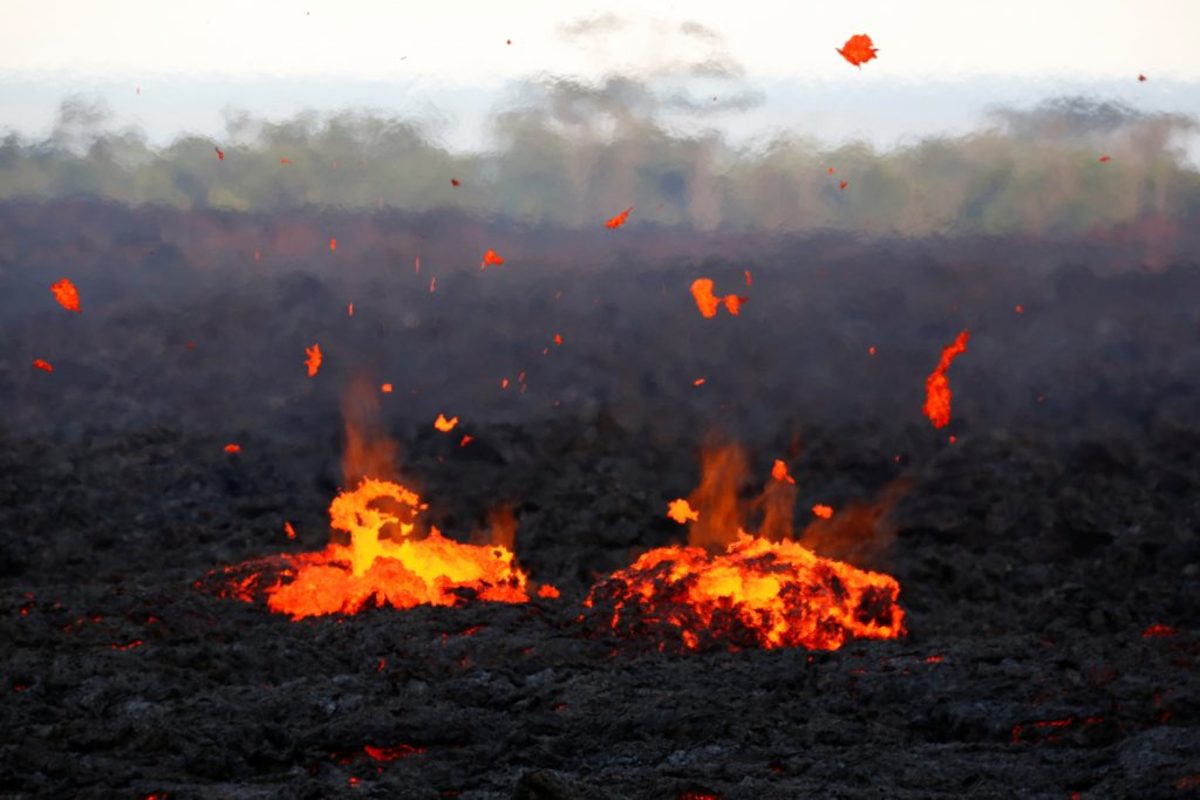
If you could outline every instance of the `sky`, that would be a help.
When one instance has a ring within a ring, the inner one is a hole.
[[[138,126],[159,142],[186,132],[217,132],[229,107],[278,118],[304,109],[373,108],[426,116],[438,124],[449,146],[474,146],[484,134],[485,120],[513,82],[550,75],[597,81],[607,75],[676,76],[688,65],[706,64],[723,74],[728,85],[763,95],[764,103],[754,112],[728,115],[722,125],[745,132],[762,127],[803,124],[820,138],[842,138],[863,132],[890,140],[940,127],[963,128],[991,103],[1028,102],[1073,91],[1107,94],[1150,109],[1200,114],[1200,53],[1193,38],[1200,29],[1200,0],[910,0],[860,0],[854,3],[706,0],[649,3],[615,0],[601,4],[563,0],[508,0],[504,2],[370,2],[350,0],[171,0],[7,0],[0,35],[0,127],[37,135],[49,128],[62,95],[78,92],[104,100],[119,122]],[[856,70],[834,51],[854,33],[869,33],[880,51],[877,59]],[[859,114],[835,119],[821,112],[847,95],[859,99]]]

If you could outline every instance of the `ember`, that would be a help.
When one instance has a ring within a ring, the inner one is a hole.
[[[306,358],[305,363],[308,377],[314,377],[319,370],[322,363],[322,355],[319,344],[314,343],[311,347],[305,347]]]
[[[615,229],[623,226],[632,210],[632,206],[624,210],[615,216],[606,221],[605,227],[611,229]]]
[[[608,623],[616,632],[630,637],[651,634],[677,640],[684,650],[720,644],[733,649],[755,646],[764,648],[793,647],[836,650],[849,638],[895,638],[905,634],[904,613],[897,603],[899,585],[892,577],[821,557],[790,538],[777,541],[745,533],[738,523],[736,490],[745,459],[737,448],[724,448],[705,453],[702,483],[691,499],[700,510],[692,511],[692,502],[677,499],[670,504],[669,515],[677,521],[690,523],[689,546],[656,547],[594,587],[584,605],[612,610]],[[724,552],[709,552],[703,545],[715,548],[724,543]],[[774,476],[773,484],[787,486],[783,480]],[[770,498],[770,484],[764,498]]]
[[[32,362],[32,366],[37,369],[45,372],[52,373],[54,369],[50,362],[42,359],[37,359]]]

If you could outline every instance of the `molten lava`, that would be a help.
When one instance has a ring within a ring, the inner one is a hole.
[[[81,313],[80,299],[77,288],[69,279],[64,278],[50,286],[55,299],[64,309],[78,313]]]
[[[517,566],[511,547],[517,521],[510,513],[494,515],[492,545],[463,544],[443,536],[435,526],[424,524],[420,517],[427,507],[418,494],[392,479],[396,445],[380,432],[377,395],[372,382],[357,380],[343,400],[347,439],[343,465],[344,484],[356,488],[340,492],[329,506],[331,528],[346,535],[316,552],[280,555],[225,570],[228,577],[221,593],[251,602],[264,593],[269,609],[296,619],[338,613],[352,614],[373,606],[461,605],[471,599],[515,603],[528,601],[527,574]],[[295,535],[287,525],[289,538]]]
[[[611,229],[615,229],[624,225],[627,220],[629,215],[633,209],[632,205],[613,217],[607,220],[605,224],[606,228]]]
[[[306,347],[305,350],[306,357],[305,362],[308,377],[314,377],[319,371],[323,359],[319,344],[314,343],[311,347]]]
[[[706,318],[715,317],[719,308],[723,305],[730,314],[735,316],[739,315],[741,304],[747,302],[748,298],[735,295],[718,296],[713,294],[714,282],[708,278],[698,278],[691,284],[690,290],[699,311]]]
[[[926,381],[926,399],[923,409],[924,414],[929,418],[935,428],[942,428],[949,423],[951,416],[951,402],[952,396],[948,380],[945,374],[957,356],[966,351],[969,338],[969,331],[963,330],[958,335],[953,343],[943,349],[939,362]]]
[[[705,452],[701,485],[688,500],[672,501],[668,514],[673,520],[689,523],[689,545],[656,548],[642,555],[629,567],[613,574],[593,588],[584,605],[610,612],[606,622],[615,632],[628,637],[659,636],[662,648],[671,640],[692,651],[719,643],[734,650],[741,647],[838,649],[850,638],[895,638],[905,634],[904,613],[897,601],[900,588],[895,578],[820,556],[789,537],[777,540],[744,532],[740,525],[737,492],[746,463],[740,449],[731,447]],[[794,488],[775,471],[758,505],[764,508],[764,529],[771,527],[772,497],[794,503]]]
[[[865,34],[856,34],[851,36],[841,48],[836,50],[849,63],[861,69],[861,65],[877,57],[878,50],[874,47],[871,37]]]
[[[331,527],[350,534],[349,544],[330,543],[323,551],[286,556],[278,582],[266,589],[268,607],[296,618],[337,613],[351,614],[376,605],[406,608],[424,604],[449,606],[461,604],[470,598],[499,602],[527,602],[526,574],[516,566],[513,553],[505,547],[462,544],[444,537],[431,525],[425,538],[416,538],[419,512],[425,508],[417,494],[394,482],[364,478],[355,490],[340,493],[330,506]],[[396,531],[390,538],[380,534],[390,526]],[[374,505],[387,500],[389,511]]]

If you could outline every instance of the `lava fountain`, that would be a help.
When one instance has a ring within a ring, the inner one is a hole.
[[[356,487],[339,493],[329,505],[331,528],[344,534],[321,551],[281,555],[226,571],[234,576],[225,593],[249,601],[264,593],[270,610],[297,618],[338,613],[352,614],[374,606],[460,605],[471,600],[516,603],[528,601],[526,573],[518,567],[511,546],[515,519],[488,545],[465,544],[445,537],[434,525],[425,526],[420,516],[428,507],[415,492],[393,479],[395,444],[377,431],[377,401],[372,387],[364,382],[354,384],[342,405],[347,425],[347,441],[343,467],[344,485]]]
[[[721,645],[731,649],[795,647],[824,650],[837,650],[850,638],[889,639],[905,635],[904,613],[898,602],[899,584],[893,577],[820,556],[791,538],[791,513],[795,499],[795,487],[778,468],[754,506],[762,511],[762,535],[745,533],[739,522],[738,485],[746,467],[740,448],[726,447],[704,453],[701,486],[688,498],[671,502],[668,514],[675,520],[689,525],[689,544],[657,548],[643,554],[632,565],[609,576],[593,588],[584,604],[610,614],[606,621],[620,636],[658,639],[660,650],[677,641],[682,649],[701,649]]]

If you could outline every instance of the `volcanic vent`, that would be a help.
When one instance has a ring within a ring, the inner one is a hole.
[[[760,497],[754,503],[763,518],[758,534],[744,531],[737,489],[747,468],[745,454],[737,446],[724,446],[703,454],[703,480],[691,497],[670,502],[668,516],[689,526],[688,545],[655,548],[643,554],[629,567],[613,574],[593,588],[585,604],[608,611],[608,624],[620,635],[634,638],[652,637],[662,649],[672,645],[695,650],[722,644],[730,649],[794,647],[836,651],[850,638],[890,639],[905,635],[904,613],[898,603],[899,583],[889,575],[858,569],[850,564],[819,556],[792,538],[792,511],[795,501],[794,483],[783,462],[778,460]]]

